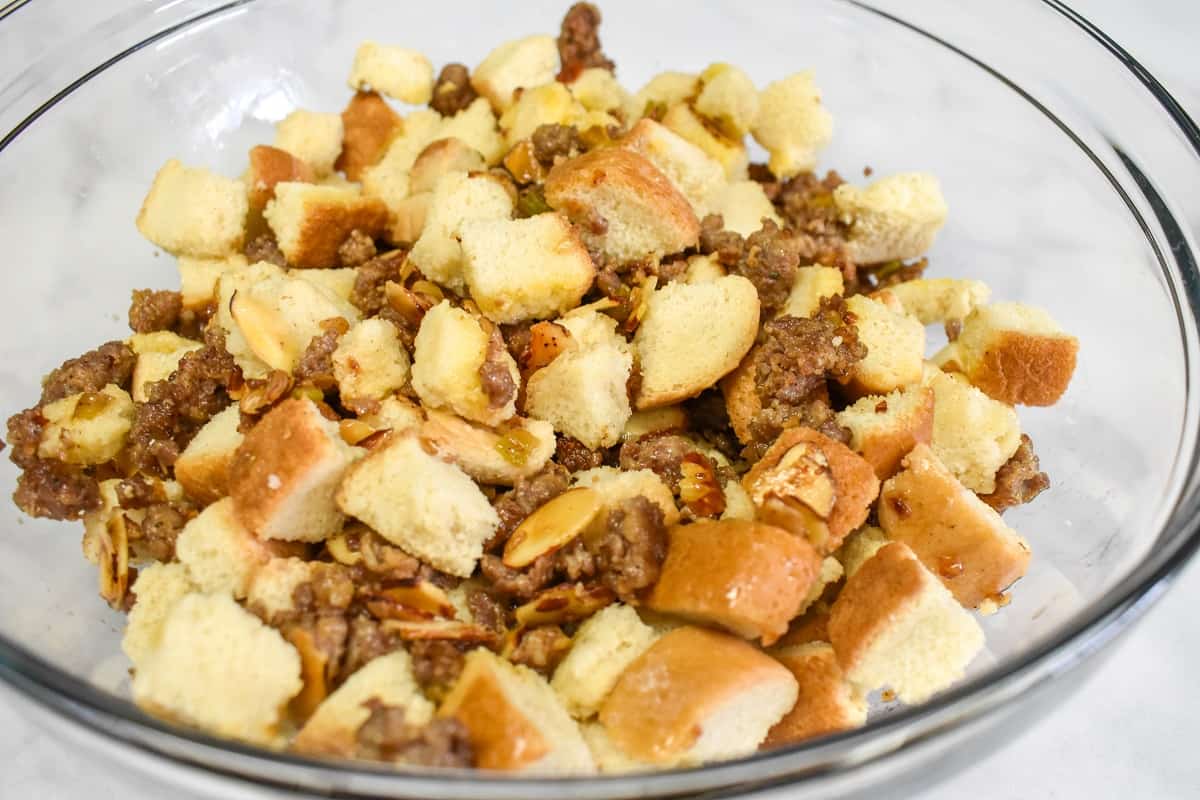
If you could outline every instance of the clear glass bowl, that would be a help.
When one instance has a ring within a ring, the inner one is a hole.
[[[1005,610],[985,621],[989,649],[963,684],[918,708],[884,710],[863,730],[703,769],[576,780],[534,780],[480,773],[415,773],[291,757],[218,740],[147,717],[128,702],[127,668],[117,648],[119,620],[96,596],[95,576],[80,554],[77,527],[22,519],[11,507],[0,553],[0,677],[40,705],[48,723],[116,758],[224,796],[251,785],[360,797],[579,798],[732,794],[787,784],[789,797],[831,797],[863,790],[880,780],[926,782],[1030,719],[1078,681],[1077,667],[1107,645],[1150,604],[1196,548],[1198,292],[1195,237],[1200,224],[1200,133],[1160,85],[1111,41],[1059,3],[1021,0],[986,5],[955,0],[696,4],[610,1],[602,34],[625,85],[638,86],[658,70],[699,69],[718,59],[741,65],[761,84],[801,68],[815,68],[838,131],[821,164],[856,180],[868,164],[879,174],[919,168],[940,176],[952,214],[932,254],[932,274],[980,277],[1001,297],[1043,304],[1083,342],[1078,371],[1067,397],[1055,408],[1021,412],[1055,487],[1030,507],[1011,511],[1008,520],[1031,541],[1036,559]],[[271,0],[79,3],[39,0],[0,9],[0,235],[5,257],[0,293],[14,304],[0,320],[0,409],[10,414],[36,397],[39,377],[65,358],[123,335],[130,288],[175,286],[175,267],[137,234],[132,221],[156,168],[170,156],[238,175],[250,145],[271,139],[271,124],[296,107],[337,111],[347,99],[345,79],[355,44],[370,37],[420,48],[436,62],[476,62],[497,42],[533,32],[554,32],[567,2],[471,3],[442,7],[374,0]],[[11,487],[16,471],[5,461],[0,476]]]

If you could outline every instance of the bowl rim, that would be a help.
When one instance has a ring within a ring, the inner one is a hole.
[[[695,767],[638,773],[561,777],[524,777],[480,770],[400,770],[387,765],[298,756],[212,736],[196,729],[173,725],[143,712],[133,704],[64,671],[0,632],[0,680],[62,718],[149,756],[272,789],[305,791],[294,779],[246,770],[251,765],[305,770],[315,777],[377,776],[393,789],[420,791],[441,785],[518,798],[556,789],[583,797],[584,786],[646,796],[715,787],[715,798],[727,789],[765,788],[849,766],[861,766],[896,755],[925,737],[906,737],[892,746],[847,760],[842,744],[875,742],[916,722],[934,734],[985,716],[1004,703],[998,692],[988,697],[984,691],[1005,688],[1020,694],[1083,663],[1140,618],[1158,599],[1200,548],[1200,448],[1180,452],[1175,471],[1187,476],[1158,535],[1170,534],[1167,543],[1134,566],[1108,595],[1074,614],[1056,636],[1047,638],[1013,661],[997,665],[918,706],[903,708],[871,722],[869,726],[731,760]],[[1153,74],[1101,29],[1060,0],[1037,0],[1041,5],[1060,15],[1121,64],[1165,111],[1193,152],[1200,158],[1200,127]],[[93,67],[36,107],[0,139],[0,153],[51,108],[105,70],[137,52],[201,22],[256,1],[228,0],[158,30]],[[980,59],[931,33],[862,0],[840,0],[933,40],[1006,84],[1070,135],[1069,130],[1049,109]],[[1200,269],[1186,246],[1182,261],[1195,279],[1167,285],[1174,297],[1180,322],[1189,309],[1200,324]],[[1144,218],[1107,168],[1083,142],[1075,141],[1109,180],[1144,228]],[[786,763],[798,753],[832,757],[823,764],[788,772]],[[15,0],[0,7],[0,23],[34,1]],[[206,754],[235,757],[239,763],[222,766],[200,757]],[[335,789],[338,797],[376,797],[349,789]],[[689,777],[705,779],[687,788],[679,783]],[[1185,370],[1192,370],[1185,336],[1184,347]],[[1165,256],[1157,251],[1160,268],[1166,268]],[[1188,296],[1182,304],[1176,294],[1180,288]]]

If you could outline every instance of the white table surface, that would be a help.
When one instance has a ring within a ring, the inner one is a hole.
[[[1027,733],[998,745],[991,755],[950,780],[921,793],[918,800],[949,800],[967,796],[975,800],[1011,800],[1037,798],[1200,798],[1200,759],[1195,748],[1200,735],[1200,682],[1196,675],[1200,657],[1200,625],[1195,624],[1195,598],[1200,596],[1200,562],[1184,573],[1172,590],[1120,646],[1083,689]],[[26,719],[24,708],[7,689],[0,689],[0,800],[74,800],[158,800],[164,795],[138,776],[109,769],[49,735]],[[1200,32],[1199,0],[1075,0],[1074,7],[1121,43],[1159,77],[1193,115],[1200,120],[1200,64],[1195,50]],[[171,793],[172,800],[193,800],[180,792]]]

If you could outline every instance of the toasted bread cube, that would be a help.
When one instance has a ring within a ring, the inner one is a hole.
[[[800,614],[802,615],[819,603],[827,588],[841,580],[844,574],[844,569],[835,556],[827,556],[822,559],[817,579],[813,583],[800,606]]]
[[[310,166],[317,179],[333,173],[335,163],[341,153],[344,133],[343,121],[340,114],[298,110],[292,112],[277,124],[274,146],[290,154]]]
[[[714,63],[700,74],[701,89],[694,102],[695,112],[714,123],[727,137],[739,139],[745,136],[755,124],[759,113],[760,99],[754,83],[746,73],[734,66],[724,63]]]
[[[560,214],[545,213],[527,219],[471,221],[460,226],[464,278],[470,294],[483,314],[494,322],[509,323],[554,317],[578,305],[594,280],[595,269],[588,253],[575,230]]]
[[[473,172],[486,170],[486,164],[482,155],[458,138],[439,138],[429,144],[418,156],[414,162],[410,171],[410,192],[416,194],[433,191],[439,179],[444,175],[454,172]]]
[[[965,319],[961,333],[934,361],[944,362],[961,372],[974,385],[996,400],[1013,405],[1049,406],[1057,402],[1068,387],[1075,368],[1079,341],[1063,331],[1051,316],[1042,309],[1017,303],[999,303],[975,308]]]
[[[177,160],[171,159],[159,170],[143,203],[137,219],[138,230],[151,242],[173,254],[201,258],[221,258],[241,250],[244,241],[246,218],[249,206],[246,187],[242,182],[217,175],[205,169],[187,167]]]
[[[370,165],[364,165],[361,174],[362,190],[365,195],[380,199],[393,214],[398,203],[410,194],[410,171],[416,160],[428,145],[440,137],[440,132],[444,124],[441,116],[432,110],[421,110],[411,114],[403,120],[401,133],[390,140],[383,155]]]
[[[668,128],[649,118],[639,121],[620,142],[621,146],[638,153],[648,160],[666,176],[683,196],[687,198],[698,218],[708,213],[710,201],[725,185],[724,167],[700,148]]]
[[[698,284],[672,283],[654,292],[649,300],[647,311],[634,337],[633,345],[639,357],[642,371],[642,384],[636,401],[639,410],[671,404],[699,394],[736,368],[754,343],[759,323],[759,303],[757,291],[750,281],[740,276],[726,276],[711,282]]]
[[[987,302],[990,296],[990,290],[982,281],[948,278],[920,278],[900,283],[881,291],[888,292],[901,303],[905,312],[915,317],[926,325],[954,320],[962,320],[970,314],[973,309]]]
[[[931,442],[934,414],[934,393],[927,387],[915,385],[892,392],[885,396],[866,396],[837,414],[837,423],[850,431],[850,447],[864,457],[881,480],[889,477],[897,471],[904,456],[918,444]]]
[[[813,265],[798,268],[795,274],[791,291],[780,316],[791,316],[805,318],[811,317],[819,308],[821,300],[844,293],[844,284],[842,272],[838,268]]]
[[[274,196],[275,185],[282,182],[301,182],[312,183],[317,181],[318,175],[310,164],[286,150],[274,146],[258,145],[249,150],[249,168],[242,178],[249,188],[248,196],[250,213],[247,226],[247,239],[252,238],[266,227],[261,216],[266,205]]]
[[[235,453],[242,443],[244,436],[239,431],[240,411],[235,403],[214,416],[199,430],[179,456],[174,466],[175,476],[189,498],[204,506],[229,494],[229,475]]]
[[[245,607],[269,623],[281,616],[298,610],[295,593],[301,585],[312,580],[315,574],[314,565],[324,563],[306,561],[296,557],[271,558],[260,566],[251,577],[246,592]]]
[[[425,420],[420,408],[411,401],[398,395],[394,395],[383,400],[376,409],[358,418],[377,430],[390,430],[396,433],[400,433],[419,428]]]
[[[532,476],[542,469],[556,451],[556,440],[552,426],[544,421],[515,417],[506,423],[503,430],[498,431],[474,424],[452,414],[431,409],[426,412],[426,420],[420,426],[420,437],[444,458],[454,463],[475,480],[485,484],[513,486],[522,478]]]
[[[178,368],[179,362],[186,353],[202,348],[202,343],[182,337],[169,331],[158,331],[147,334],[135,334],[129,338],[128,343],[137,355],[131,385],[131,397],[136,402],[145,402],[149,399],[148,390],[149,384],[166,379]]]
[[[686,104],[680,103],[670,108],[662,119],[663,125],[702,150],[721,165],[728,180],[733,181],[746,179],[749,160],[746,149],[741,140],[733,140],[712,131],[705,124]]]
[[[347,473],[337,493],[338,506],[344,511],[368,524],[389,541],[415,556],[450,574],[468,578],[482,554],[483,544],[493,533],[499,522],[497,514],[473,480],[457,467],[427,453],[414,435],[394,434],[384,445],[373,450]]]
[[[769,219],[782,227],[782,222],[764,191],[761,184],[755,181],[744,180],[728,183],[710,199],[709,212],[722,215],[725,230],[732,231],[746,237],[762,229],[763,219]]]
[[[613,742],[603,725],[597,722],[585,722],[580,725],[580,730],[599,771],[606,774],[623,774],[657,769],[656,765],[629,757]]]
[[[143,663],[159,646],[165,620],[176,603],[196,588],[189,577],[187,567],[179,562],[156,562],[139,570],[136,580],[131,587],[136,601],[129,614],[121,642],[122,649],[133,664]]]
[[[224,273],[247,267],[247,259],[241,253],[219,258],[196,258],[181,256],[178,260],[183,308],[189,310],[201,310],[215,302],[217,295],[217,282]]]
[[[331,269],[296,270],[291,272],[289,276],[309,283],[331,294],[342,301],[349,303],[358,274],[357,268],[339,268]]]
[[[659,635],[652,628],[643,623],[631,605],[613,604],[603,609],[583,623],[573,638],[571,650],[555,670],[551,683],[569,712],[578,719],[586,719],[594,715],[625,669],[655,642]]]
[[[804,71],[774,82],[763,89],[759,96],[759,112],[752,126],[753,138],[770,152],[769,167],[772,173],[782,179],[790,178],[801,172],[811,170],[816,166],[818,154],[831,140],[833,131],[833,117],[821,103],[821,90],[814,84],[812,71]]]
[[[572,95],[583,107],[590,111],[611,111],[624,108],[630,100],[628,92],[622,87],[610,70],[597,67],[583,69],[569,87]]]
[[[560,67],[560,62],[556,40],[549,35],[534,35],[503,43],[490,52],[471,74],[470,80],[473,87],[478,93],[489,100],[493,108],[499,111],[505,111],[515,102],[514,95],[517,89],[540,86],[554,81]]]
[[[862,565],[890,541],[886,534],[881,528],[871,525],[866,525],[847,536],[835,555],[843,566],[844,575],[848,578],[854,575]]]
[[[37,450],[38,458],[55,459],[71,464],[86,465],[102,464],[114,458],[124,446],[133,421],[134,405],[128,393],[115,384],[108,384],[98,392],[83,392],[64,397],[42,407],[41,414],[48,421],[42,431]]]
[[[730,423],[738,439],[744,444],[750,444],[753,440],[751,424],[756,416],[762,409],[762,403],[757,391],[757,362],[761,347],[754,346],[736,368],[720,381],[720,388],[725,401]]]
[[[670,431],[681,431],[686,429],[688,425],[688,417],[687,413],[682,405],[674,405],[634,412],[626,423],[621,436],[622,441],[630,441],[652,433]]]
[[[727,272],[714,255],[698,255],[689,256],[687,260],[688,266],[683,278],[683,282],[690,284],[706,283],[713,282],[726,276]]]
[[[848,680],[863,692],[890,686],[905,703],[919,703],[961,679],[967,665],[984,646],[984,633],[976,621],[904,543],[893,542],[880,549],[847,582],[833,605],[829,624],[829,638]]]
[[[332,356],[333,370],[342,400],[380,400],[403,387],[410,377],[410,359],[400,340],[395,325],[383,319],[373,318],[362,321],[341,338]]]
[[[334,494],[347,468],[362,452],[344,443],[336,423],[325,418],[310,400],[290,399],[274,406],[245,437],[235,456],[230,472],[231,495],[237,517],[244,526],[261,538],[312,542],[322,540],[341,529],[343,518],[334,501]]]
[[[412,659],[405,650],[401,649],[373,659],[354,673],[319,705],[297,734],[291,746],[294,751],[304,754],[352,758],[356,750],[358,730],[370,716],[369,701],[376,700],[388,706],[404,708],[406,724],[418,726],[428,723],[433,717],[434,707],[422,694],[413,674]]]
[[[699,75],[672,71],[666,71],[656,75],[634,95],[627,109],[627,116],[633,121],[650,115],[647,111],[663,111],[679,104],[683,104],[696,96],[700,89]]]
[[[796,704],[791,711],[772,728],[763,744],[763,748],[771,748],[860,727],[866,723],[868,706],[864,696],[852,687],[846,679],[832,646],[825,642],[813,642],[774,651],[772,655],[791,671],[797,681],[799,689]]]
[[[507,151],[504,138],[498,128],[498,121],[488,101],[483,98],[478,98],[467,107],[450,118],[444,120],[437,133],[440,138],[457,138],[482,155],[488,165],[493,166],[497,164]]]
[[[861,295],[854,295],[846,300],[846,308],[857,318],[855,323],[860,342],[867,347],[867,355],[855,365],[849,386],[850,391],[856,395],[883,394],[921,381],[924,363],[925,329],[916,319],[893,310],[880,301]]]
[[[391,210],[392,215],[387,238],[389,242],[401,245],[415,243],[420,237],[424,229],[432,203],[433,192],[423,192],[400,199]]]
[[[605,512],[616,507],[626,500],[641,496],[654,503],[662,510],[665,524],[669,526],[679,521],[679,512],[670,488],[650,469],[624,470],[602,466],[575,473],[572,477],[572,485],[590,488],[600,494]],[[597,516],[597,532],[603,525],[606,512]]]
[[[524,89],[514,103],[504,111],[499,120],[500,128],[504,131],[507,145],[511,148],[519,142],[532,136],[535,130],[542,125],[569,124],[586,111],[576,102],[569,89],[561,83],[553,81],[546,84]]]
[[[977,608],[986,600],[993,599],[1025,573],[1031,556],[1029,545],[1004,523],[1000,515],[962,485],[926,445],[914,449],[905,460],[905,469],[884,484],[879,505],[879,522],[889,539],[906,543],[931,572],[938,576],[960,603],[969,608]]]
[[[413,388],[424,405],[430,408],[450,410],[462,417],[492,426],[497,425],[515,414],[515,397],[499,408],[492,406],[482,384],[480,369],[488,357],[489,334],[485,333],[478,320],[465,311],[454,307],[447,301],[443,301],[425,314],[415,340],[414,355],[411,376]],[[506,351],[495,355],[507,368],[514,384],[519,386],[520,376],[514,360]]]
[[[1012,456],[1020,445],[1020,423],[1014,408],[991,398],[965,381],[934,368],[926,381],[935,395],[932,447],[939,460],[968,488],[983,495],[995,490],[995,474]]]
[[[630,150],[619,148],[602,148],[559,164],[550,171],[545,184],[545,196],[551,207],[564,212],[581,226],[584,239],[591,248],[599,250],[619,263],[642,259],[657,259],[690,247],[698,241],[699,223],[688,201],[650,161]],[[602,230],[594,224],[600,218],[607,223]]]
[[[246,529],[238,519],[231,499],[224,498],[206,507],[199,515],[188,521],[176,540],[176,555],[179,561],[187,567],[190,580],[201,591],[209,593],[224,593],[240,599],[245,597],[255,572],[274,557],[289,551],[283,543],[262,541]]]
[[[366,196],[356,187],[318,186],[304,183],[284,182],[275,186],[275,197],[264,210],[264,216],[276,237],[289,265],[302,268],[331,267],[338,264],[338,248],[355,229],[375,238],[382,236],[388,221],[387,207],[377,198]]]
[[[512,216],[513,200],[500,182],[486,174],[470,175],[454,171],[441,177],[436,184],[421,234],[409,254],[409,259],[429,279],[460,293],[465,291],[466,286],[463,274],[463,254],[461,239],[465,222],[481,220],[507,220]]]
[[[416,51],[394,46],[381,45],[373,41],[364,41],[357,49],[348,83],[350,88],[361,91],[369,88],[406,103],[416,105],[427,104],[432,97],[434,76],[432,64],[427,57]]]
[[[165,618],[157,647],[136,664],[131,689],[137,704],[150,712],[197,726],[213,734],[261,745],[279,746],[279,727],[288,701],[301,690],[299,655],[276,630],[268,627],[228,596],[191,593],[176,601]]]
[[[857,263],[868,264],[919,257],[929,249],[946,218],[948,210],[938,182],[934,176],[922,173],[904,173],[888,176],[877,180],[864,189],[847,184],[839,185],[833,192],[834,201],[843,221],[850,226],[848,252]]]
[[[599,718],[614,745],[630,759],[662,765],[694,765],[753,753],[768,732],[796,703],[797,683],[789,670],[761,651],[733,637],[695,627],[680,627],[661,637],[627,668],[600,709]]]
[[[400,117],[376,92],[357,92],[342,112],[343,132],[342,150],[335,165],[351,181],[361,181],[363,171],[378,162],[392,140],[404,127]]]

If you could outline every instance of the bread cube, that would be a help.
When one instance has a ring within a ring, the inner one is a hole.
[[[397,433],[418,429],[424,422],[424,417],[421,409],[411,401],[399,395],[394,395],[383,400],[378,407],[369,413],[359,416],[359,419],[377,430],[390,430]]]
[[[625,669],[654,643],[659,634],[643,623],[631,605],[613,604],[603,609],[581,625],[573,638],[571,650],[555,670],[551,683],[569,712],[578,719],[586,719],[594,715]]]
[[[466,108],[442,122],[437,134],[441,138],[457,138],[482,155],[488,165],[495,166],[507,152],[504,138],[498,129],[498,122],[496,116],[487,100],[483,98],[477,98]]]
[[[288,276],[310,283],[346,303],[350,303],[358,273],[357,268],[338,268],[331,269],[293,270]]]
[[[187,568],[190,581],[202,592],[228,594],[239,599],[244,598],[254,573],[280,551],[255,536],[241,524],[236,515],[232,500],[225,498],[210,505],[186,524],[176,540],[176,557]]]
[[[937,233],[945,222],[948,210],[937,179],[932,175],[921,173],[903,173],[880,178],[864,189],[843,183],[834,190],[833,198],[843,222],[849,225],[848,252],[857,263],[868,264],[919,257],[932,246]]]
[[[551,318],[577,306],[594,281],[595,268],[587,251],[575,230],[561,215],[546,213],[525,219],[473,221],[466,222],[460,227],[464,278],[471,297],[485,316],[497,323],[513,323],[526,320]]]
[[[614,509],[624,501],[640,496],[657,505],[663,513],[664,523],[669,526],[674,524],[680,519],[672,491],[656,473],[648,469],[624,470],[602,466],[575,473],[572,477],[572,487],[588,487],[599,494],[605,511],[597,516],[596,530],[603,526],[608,511]]]
[[[129,613],[121,642],[121,648],[133,664],[143,663],[160,645],[163,626],[168,615],[177,602],[196,588],[189,577],[187,567],[181,563],[175,562],[167,563],[157,562],[140,569],[131,589],[137,600]]]
[[[410,359],[400,341],[395,325],[383,319],[371,318],[361,322],[343,336],[332,356],[333,370],[342,400],[380,400],[403,387],[409,379]]]
[[[914,385],[890,393],[885,396],[866,396],[837,414],[837,423],[850,431],[850,447],[864,457],[881,480],[889,477],[897,471],[904,456],[917,444],[930,442],[932,438],[934,414],[934,393],[929,387]]]
[[[433,192],[423,192],[400,199],[391,209],[392,215],[387,238],[393,244],[402,245],[415,243],[420,237],[424,229],[432,203]]]
[[[431,100],[434,81],[433,67],[428,58],[416,51],[399,47],[383,45],[373,41],[364,41],[357,49],[348,83],[350,88],[361,91],[369,88],[406,103],[417,105],[427,104]]]
[[[136,664],[131,688],[135,702],[151,713],[196,726],[218,736],[237,739],[259,745],[280,746],[279,730],[287,702],[301,690],[299,655],[276,630],[269,628],[228,596],[191,593],[176,601],[165,618],[157,647]]]
[[[224,273],[244,268],[248,265],[245,256],[237,254],[219,258],[196,258],[181,256],[178,260],[183,308],[194,311],[203,309],[216,301],[218,280]]]
[[[574,98],[585,108],[590,111],[611,111],[624,108],[629,101],[630,96],[617,80],[610,70],[598,67],[583,69],[569,87]]]
[[[524,89],[514,103],[506,109],[499,119],[500,129],[505,132],[506,144],[511,148],[522,140],[530,138],[536,129],[542,125],[569,124],[577,117],[585,114],[585,109],[576,102],[569,89],[561,83],[554,81],[541,85]]]
[[[540,471],[555,453],[556,441],[552,426],[544,421],[514,417],[499,431],[474,424],[452,414],[430,409],[426,413],[426,420],[420,426],[420,438],[434,448],[439,456],[456,464],[471,477],[481,483],[512,486],[522,478],[531,476]]]
[[[482,554],[483,544],[493,533],[499,522],[497,514],[473,480],[455,465],[447,463],[425,451],[417,437],[409,434],[394,434],[384,445],[375,449],[348,471],[337,492],[337,503],[342,510],[368,524],[387,540],[443,571],[462,577],[469,577]]]
[[[378,162],[392,140],[404,127],[399,115],[376,92],[357,92],[342,112],[343,134],[342,148],[335,167],[343,171],[350,181],[362,180],[363,171]]]
[[[651,295],[646,313],[632,341],[642,369],[642,384],[635,403],[640,410],[663,406],[697,395],[736,368],[753,344],[758,331],[759,305],[757,290],[750,281],[740,276],[726,276],[711,282],[696,284],[671,283]]]
[[[943,278],[926,279],[919,278],[900,283],[883,290],[900,302],[905,312],[917,318],[921,323],[926,325],[954,320],[963,320],[975,308],[987,302],[990,296],[990,289],[981,281],[961,279]]]
[[[387,207],[377,198],[366,196],[356,187],[319,186],[293,182],[284,182],[276,185],[274,198],[265,208],[264,217],[271,228],[289,265],[302,268],[331,267],[338,264],[338,248],[355,229],[373,238],[379,238],[386,229],[388,220]]]
[[[326,419],[310,400],[290,399],[274,406],[245,437],[235,456],[230,472],[231,496],[238,521],[260,538],[310,542],[321,541],[341,529],[343,518],[334,501],[334,494],[348,466],[362,453],[346,444],[340,436],[337,423]]]
[[[723,166],[694,144],[654,120],[646,118],[639,121],[620,142],[620,146],[638,153],[649,161],[666,176],[680,193],[687,198],[698,219],[708,213],[711,200],[725,186],[725,176]]]
[[[415,194],[433,191],[438,180],[444,175],[454,172],[473,172],[486,170],[486,164],[481,154],[457,138],[441,138],[430,143],[418,156],[414,162],[410,172],[410,192]]]
[[[821,300],[844,293],[843,276],[839,268],[814,265],[801,267],[796,271],[791,290],[780,316],[789,316],[809,318],[819,309]]]
[[[881,549],[848,580],[834,603],[829,622],[829,639],[847,679],[863,693],[889,686],[905,703],[919,703],[961,679],[968,664],[984,646],[984,634],[975,618],[958,604],[952,595],[904,543],[892,542]]]
[[[142,334],[135,334],[129,338],[128,343],[137,355],[132,377],[131,390],[132,399],[136,402],[145,402],[149,399],[148,390],[150,384],[168,378],[177,369],[179,362],[185,354],[204,347],[202,343],[182,337],[169,331],[157,331],[152,333]]]
[[[561,66],[556,40],[549,35],[534,35],[503,43],[490,52],[471,74],[470,79],[473,88],[490,102],[497,111],[505,111],[515,102],[514,94],[517,89],[540,86],[554,81]]]
[[[729,64],[715,62],[700,74],[701,89],[693,104],[695,111],[710,121],[727,136],[733,139],[742,139],[755,124],[759,113],[760,101],[758,92],[753,82],[745,72]]]
[[[939,460],[968,488],[980,494],[994,492],[996,473],[1020,447],[1020,422],[1012,407],[991,398],[965,381],[933,368],[925,382],[934,392],[934,415],[932,447]]]
[[[656,765],[629,757],[613,742],[603,725],[597,722],[585,722],[580,725],[580,730],[599,771],[606,774],[621,774],[654,770]]]
[[[683,282],[690,284],[707,283],[715,281],[726,276],[727,272],[714,255],[704,255],[697,254],[688,257],[687,261],[688,267],[682,278]]]
[[[804,71],[773,82],[763,89],[759,96],[759,112],[752,126],[753,138],[770,152],[769,167],[772,173],[782,180],[815,168],[819,152],[831,141],[833,130],[833,117],[821,103],[821,90],[815,85],[812,72]]]
[[[316,182],[317,174],[311,165],[286,150],[271,146],[259,145],[249,150],[249,168],[242,178],[249,188],[248,198],[250,214],[247,221],[247,239],[251,239],[266,228],[262,218],[262,212],[266,205],[274,196],[275,186],[282,182]]]
[[[629,758],[662,766],[698,764],[738,757],[753,752],[770,730],[796,703],[797,683],[789,670],[766,654],[733,637],[696,627],[680,627],[661,637],[626,669],[600,709],[599,718],[614,745]]]
[[[725,172],[726,178],[731,181],[744,180],[747,176],[749,159],[745,146],[741,140],[730,139],[709,129],[701,118],[695,114],[688,105],[681,103],[671,107],[662,119],[663,125],[702,150],[721,165]]]
[[[769,219],[782,226],[782,222],[764,191],[761,184],[755,181],[745,180],[728,183],[712,197],[709,206],[709,213],[722,215],[725,230],[732,231],[746,237],[762,229],[763,219]]]
[[[854,395],[883,394],[921,381],[924,363],[925,329],[918,320],[893,310],[880,301],[861,295],[855,295],[846,299],[846,308],[857,318],[855,323],[860,342],[867,347],[867,355],[855,365],[848,388]]]
[[[688,201],[650,161],[630,150],[604,147],[556,165],[550,172],[545,182],[545,196],[551,207],[564,212],[580,226],[583,237],[591,249],[599,250],[618,263],[644,259],[657,259],[693,246],[699,239],[699,223]]]
[[[410,171],[416,160],[428,145],[439,138],[443,123],[441,116],[432,110],[423,110],[412,113],[404,119],[401,132],[391,140],[382,156],[369,166],[364,166],[361,173],[362,189],[364,195],[378,199],[386,205],[390,212],[394,213],[399,202],[409,196]]]
[[[151,242],[175,255],[203,258],[220,258],[241,250],[244,241],[248,202],[246,186],[240,181],[228,179],[201,168],[187,167],[177,160],[171,158],[158,172],[137,216],[137,229]]]
[[[425,314],[415,340],[411,378],[413,388],[424,405],[429,408],[450,410],[463,417],[492,427],[515,415],[515,396],[499,407],[493,407],[482,384],[480,369],[489,355],[489,335],[472,315],[443,301]],[[520,375],[515,363],[506,350],[492,355],[506,366],[514,384],[520,386]]]
[[[341,153],[344,133],[343,121],[340,114],[295,110],[277,124],[274,146],[290,154],[310,166],[316,178],[326,177],[333,172],[335,163]]]
[[[647,110],[661,113],[674,106],[685,103],[696,96],[700,89],[699,75],[672,71],[666,71],[656,75],[636,93],[627,109],[627,116],[633,121],[650,115]]]
[[[857,572],[862,565],[890,541],[882,529],[873,525],[866,525],[847,536],[842,545],[835,554],[838,559],[843,566],[844,575],[848,578]]]
[[[420,237],[415,243],[408,258],[429,279],[460,293],[465,291],[463,252],[461,241],[464,226],[468,221],[510,219],[513,209],[513,200],[501,183],[487,174],[471,175],[454,171],[439,178],[433,193]]]
[[[183,487],[188,497],[202,505],[207,505],[229,494],[229,477],[234,455],[245,437],[239,432],[240,412],[238,406],[234,404],[215,415],[199,430],[179,456],[174,466],[175,477]]]
[[[938,576],[960,603],[969,608],[978,608],[984,601],[995,598],[1025,573],[1031,556],[1029,545],[1003,522],[999,514],[962,485],[927,446],[919,445],[905,459],[905,469],[884,484],[879,505],[879,523],[889,539],[906,543],[928,569]]]
[[[738,481],[731,479],[725,483],[722,488],[725,499],[726,506],[720,517],[721,519],[754,520],[758,512],[749,495]]]
[[[124,446],[133,421],[134,405],[128,393],[115,384],[108,384],[97,392],[84,392],[67,396],[43,406],[40,413],[46,420],[37,448],[38,458],[59,460],[69,464],[86,465],[102,464],[114,458]]]
[[[764,749],[780,746],[859,727],[866,723],[868,707],[865,697],[851,686],[846,679],[832,646],[825,642],[813,642],[774,651],[772,655],[791,671],[798,684],[798,696],[795,706],[772,728],[763,744]]]
[[[297,589],[314,578],[314,565],[329,566],[319,562],[311,562],[295,557],[273,558],[261,565],[253,574],[248,584],[244,606],[270,624],[278,618],[298,610],[295,595]]]

